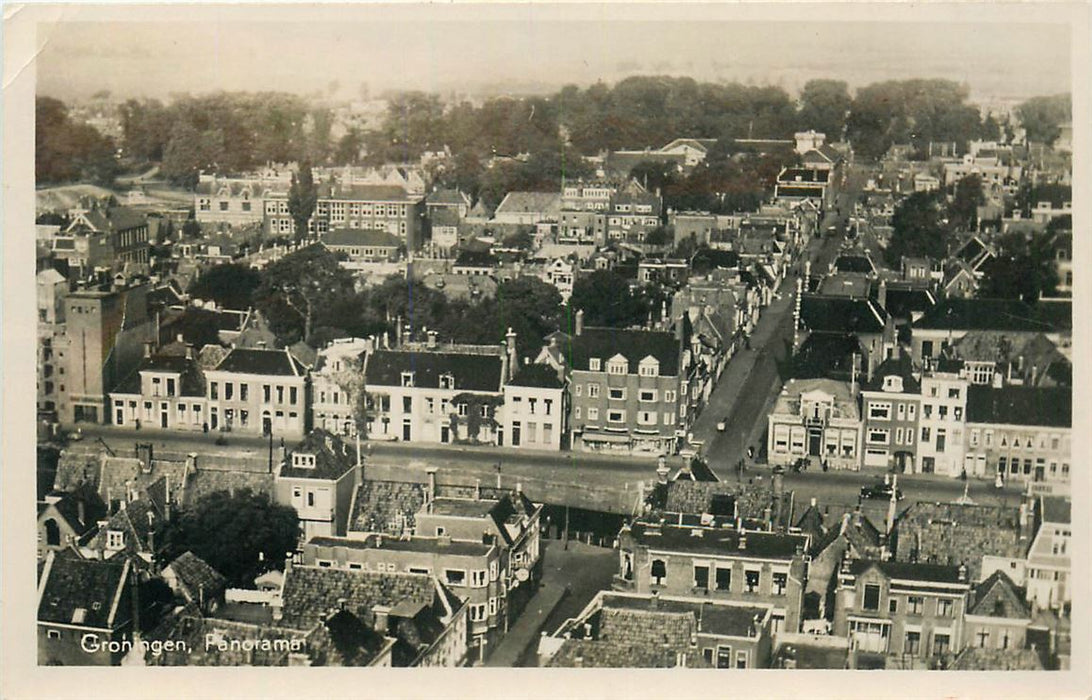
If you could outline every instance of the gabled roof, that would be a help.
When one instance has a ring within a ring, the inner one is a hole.
[[[520,368],[514,378],[507,383],[512,386],[537,387],[542,388],[561,389],[564,385],[553,368],[539,364],[532,364]]]
[[[462,205],[469,206],[469,196],[456,189],[449,189],[439,189],[432,192],[426,197],[426,203],[430,205],[441,205],[455,206]]]
[[[1031,611],[1025,599],[1026,592],[1017,586],[1005,572],[996,570],[974,588],[972,601],[966,614],[1014,619],[1031,619]]]
[[[189,602],[197,602],[202,595],[214,597],[228,585],[226,578],[202,559],[188,550],[176,558],[167,566],[174,574],[178,585],[182,593]]]
[[[920,382],[914,375],[913,360],[906,354],[896,358],[887,359],[875,368],[872,381],[862,382],[862,390],[883,392],[886,376],[899,376],[902,380],[903,388],[901,393],[913,395],[920,393]]]
[[[635,541],[645,546],[659,550],[698,553],[732,555],[743,557],[782,559],[790,560],[797,556],[797,547],[806,548],[809,540],[805,535],[764,531],[747,531],[744,536],[733,528],[712,528],[650,523],[639,521],[630,526],[630,532]],[[701,536],[694,536],[694,530],[701,531]]]
[[[39,623],[54,623],[87,627],[112,629],[129,621],[131,612],[122,595],[128,587],[129,563],[80,558],[73,555],[57,555],[51,552],[47,558],[38,600],[37,619]]]
[[[339,437],[321,428],[313,430],[292,448],[278,472],[278,478],[298,478],[338,480],[355,467],[356,463],[355,455],[347,444]],[[297,454],[306,454],[315,456],[314,466],[310,468],[295,465],[292,457]]]
[[[879,333],[883,331],[888,314],[870,299],[804,294],[801,303],[800,321],[809,331],[844,334],[849,333]]]
[[[508,193],[496,209],[494,216],[509,213],[539,213],[556,215],[560,212],[561,202],[561,194],[557,192],[530,192],[514,191]]]
[[[619,353],[628,360],[628,374],[637,374],[640,362],[648,356],[654,357],[659,363],[659,375],[664,376],[676,376],[679,371],[679,360],[680,352],[679,341],[672,332],[592,327],[585,327],[580,334],[572,336],[570,343],[571,367],[576,370],[588,371],[590,357],[601,359],[602,372],[606,372],[606,362]]]
[[[178,396],[201,397],[205,396],[205,383],[203,373],[197,361],[183,356],[157,355],[142,360],[140,364],[124,379],[110,393],[137,395],[141,394],[141,372],[151,372],[176,373],[180,374]]]
[[[240,348],[233,348],[216,366],[215,371],[275,376],[303,376],[307,371],[301,363],[284,350],[275,350]]]
[[[987,386],[972,385],[968,387],[967,408],[967,422],[1069,428],[1072,424],[1072,388],[1064,386],[1058,387],[1039,387],[1009,386],[998,388]]]
[[[922,582],[927,583],[946,583],[950,584],[967,583],[961,580],[958,566],[859,559],[850,563],[850,574],[858,576],[873,568],[877,569],[888,578]]]
[[[501,390],[503,378],[503,359],[498,355],[493,355],[432,351],[377,350],[369,355],[365,372],[366,383],[373,386],[402,386],[402,372],[412,372],[414,387],[440,388],[440,377],[449,373],[454,378],[453,389],[458,390],[497,392]]]
[[[380,247],[397,248],[401,243],[397,237],[384,230],[374,229],[357,229],[341,228],[330,231],[322,237],[321,242],[326,246],[361,247]]]
[[[1068,332],[1072,327],[1072,304],[1068,302],[1041,301],[1032,306],[1019,300],[1000,299],[958,298],[948,298],[941,301],[912,325],[914,329],[957,330],[1034,331],[1047,333],[1054,332]]]
[[[426,502],[425,485],[413,482],[373,480],[367,479],[361,483],[354,500],[354,511],[351,515],[349,530],[355,532],[373,532],[397,535],[414,527],[416,514]]]
[[[375,606],[394,607],[403,602],[418,603],[431,606],[435,600],[437,588],[433,578],[422,574],[378,573],[300,566],[293,566],[286,572],[283,590],[283,627],[306,630],[324,622],[329,615],[337,609],[340,601],[344,601],[344,608],[361,616],[370,614]]]
[[[459,253],[454,262],[454,266],[459,267],[473,267],[496,268],[499,263],[498,258],[489,251],[464,250]]]

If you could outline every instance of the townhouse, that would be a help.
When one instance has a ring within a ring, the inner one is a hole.
[[[694,597],[705,600],[728,600],[742,604],[769,605],[771,609],[770,633],[799,631],[803,612],[803,596],[807,573],[806,551],[810,542],[807,535],[747,528],[729,515],[695,515],[663,513],[659,516],[645,517],[623,527],[619,535],[619,572],[614,579],[614,590],[669,596]]]
[[[1068,498],[1056,496],[1040,496],[1034,513],[1036,534],[1027,555],[1026,584],[1027,600],[1038,608],[1059,609],[1071,605],[1072,591],[1071,555],[1073,542],[1072,503]]]
[[[863,466],[890,469],[905,473],[914,473],[921,468],[916,459],[917,449],[918,417],[921,399],[919,378],[915,376],[909,356],[886,361],[876,368],[872,381],[862,382],[861,396],[864,444]]]
[[[345,436],[356,436],[358,429],[358,417],[363,407],[364,397],[364,366],[368,352],[375,346],[373,341],[354,338],[344,338],[335,340],[318,352],[315,365],[311,372],[312,382],[310,412],[312,426]]]
[[[1042,334],[1061,348],[1069,344],[1072,326],[1072,304],[1067,300],[1041,300],[1033,305],[1019,300],[991,299],[963,299],[950,297],[939,302],[912,324],[912,347],[914,360],[922,362],[939,358],[944,350],[972,331],[990,331],[1003,332],[1014,338],[1018,334]]]
[[[616,450],[651,456],[674,453],[677,442],[690,418],[686,414],[683,378],[690,369],[690,358],[682,349],[681,324],[677,324],[675,333],[655,331],[584,327],[582,310],[576,313],[575,335],[567,339],[569,364],[567,369],[572,396],[572,415],[573,447],[585,450]],[[544,348],[536,362],[547,362],[551,348]]]
[[[69,212],[70,222],[66,228],[54,236],[52,243],[54,258],[68,261],[69,267],[78,268],[82,277],[96,269],[119,269],[128,264],[143,264],[149,262],[150,250],[148,218],[138,211],[127,207],[113,207],[101,209],[75,209]]]
[[[1032,622],[1032,611],[1025,598],[1025,593],[1004,571],[995,571],[975,587],[971,592],[964,621],[965,648],[978,649],[1015,650],[1024,649],[1028,643],[1028,630]]]
[[[908,563],[846,558],[840,567],[835,595],[833,634],[849,638],[852,649],[879,656],[887,668],[919,669],[942,663],[963,648],[965,606],[971,586],[965,566]]]
[[[1072,389],[1067,387],[989,386],[973,385],[967,390],[966,421],[965,429],[967,437],[964,466],[968,474],[979,476],[999,475],[1005,480],[1043,482],[1064,486],[1070,483],[1072,403]]]
[[[300,439],[307,431],[310,383],[308,370],[288,349],[237,348],[230,350],[213,368],[205,371],[207,422],[210,430],[232,431],[253,435],[272,435]]]
[[[294,508],[298,517],[301,543],[315,536],[343,536],[347,532],[352,506],[352,498],[361,480],[362,463],[358,451],[354,454],[347,444],[338,437],[319,428],[310,432],[283,457],[274,473],[273,491],[276,502]]]
[[[439,345],[434,332],[430,332],[428,344],[393,350],[377,350],[369,355],[365,370],[367,435],[372,439],[441,443],[503,444],[504,434],[501,423],[504,388],[515,352],[515,335],[511,336],[508,346],[473,346]]]
[[[827,379],[791,379],[784,387],[768,417],[767,446],[768,461],[772,465],[788,466],[801,459],[809,459],[815,467],[824,463],[828,468],[858,470],[861,463],[861,441],[862,421],[851,383]]]
[[[263,216],[263,200],[269,193],[270,188],[287,186],[289,182],[284,178],[267,179],[262,177],[248,178],[219,177],[202,173],[194,190],[194,219],[200,223],[240,225],[261,223]]]
[[[566,386],[556,371],[546,365],[532,364],[520,368],[512,379],[504,384],[503,391],[503,437],[500,441],[513,448],[517,448],[558,451],[568,445],[569,419],[569,398]]]
[[[960,477],[964,468],[964,459],[967,443],[965,432],[968,395],[968,381],[956,373],[939,371],[924,372],[921,379],[921,402],[918,420],[919,430],[917,452],[921,473],[934,473]]]

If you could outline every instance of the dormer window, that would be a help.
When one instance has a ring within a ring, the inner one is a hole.
[[[314,454],[297,452],[292,454],[292,466],[296,468],[307,469],[314,469],[316,465],[316,458]]]
[[[124,532],[119,530],[108,530],[106,546],[108,550],[117,551],[124,548]]]
[[[439,376],[439,387],[442,389],[454,389],[455,383],[453,375],[449,373]]]
[[[401,372],[401,386],[406,387],[414,387],[414,372]]]
[[[628,362],[623,357],[617,357],[610,360],[607,368],[608,374],[617,375],[623,375],[627,374],[628,368]]]
[[[589,371],[601,371],[601,360],[598,358],[589,358]]]
[[[901,393],[903,390],[903,380],[902,376],[893,375],[884,377],[883,391],[887,392],[892,392]]]
[[[654,357],[647,357],[639,364],[639,376],[654,377],[659,375],[659,363]]]

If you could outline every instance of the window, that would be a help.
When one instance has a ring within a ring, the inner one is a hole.
[[[889,600],[889,613],[896,614],[898,610],[898,600],[892,596]]]
[[[922,614],[924,603],[924,598],[921,596],[907,596],[907,614],[919,615]]]
[[[653,377],[658,376],[658,365],[650,363],[646,364],[642,363],[639,367],[639,376]]]
[[[620,423],[625,421],[625,411],[615,410],[609,410],[607,418],[608,422]]]
[[[588,398],[599,398],[599,385],[594,383],[588,383]]]
[[[748,570],[745,573],[745,592],[758,592],[760,581],[760,571]]]
[[[292,405],[296,405],[298,398],[298,391],[297,387],[291,387],[289,391],[289,403]]]
[[[694,565],[694,587],[703,590],[708,590],[709,586],[709,565]]]
[[[731,668],[731,647],[717,646],[717,651],[716,668]]]
[[[889,430],[885,429],[869,429],[868,434],[868,442],[871,444],[888,444],[889,440]]]
[[[482,405],[479,407],[479,411],[480,417],[484,417],[482,418],[488,417],[488,406],[486,405]]]
[[[582,396],[583,390],[583,385],[581,384],[576,384],[575,387],[575,395],[578,397]]]
[[[446,582],[451,585],[461,586],[465,585],[466,579],[466,570],[449,569],[445,569],[444,573]]]
[[[468,405],[464,402],[460,402],[457,406],[457,415],[461,417],[466,417],[468,414]]]
[[[748,651],[737,651],[736,656],[736,663],[735,667],[738,669],[746,669],[748,664]]]
[[[625,399],[625,389],[621,388],[609,388],[609,398],[612,400],[621,400]]]
[[[921,635],[920,631],[908,631],[906,634],[906,638],[903,653],[915,656],[920,655],[920,641]]]
[[[715,589],[721,591],[726,591],[730,590],[731,582],[731,568],[725,568],[717,567],[715,573]]]
[[[873,403],[869,402],[869,418],[879,420],[889,420],[891,416],[891,403]]]
[[[613,360],[608,363],[608,373],[612,375],[623,375],[627,374],[628,368],[628,363],[623,359],[618,360]]]
[[[960,390],[958,387],[948,388],[948,398],[953,399],[960,399]]]
[[[713,665],[713,648],[704,648],[702,651],[703,660],[711,666]]]
[[[471,581],[470,585],[473,587],[484,587],[486,584],[486,570],[474,570],[470,572],[471,576]]]
[[[909,404],[907,409],[908,413],[907,414],[908,420],[915,420],[916,416],[916,404]]]
[[[924,426],[921,431],[921,442],[930,442],[930,428]]]
[[[599,358],[589,358],[589,371],[601,371],[601,362]]]
[[[774,572],[772,576],[773,590],[773,595],[784,595],[787,587],[787,573]]]
[[[411,387],[414,385],[413,381],[414,377],[412,372],[401,372],[401,386],[406,387]]]
[[[494,560],[490,562],[489,569],[489,575],[490,581],[495,581],[498,579],[499,571],[498,562]]]
[[[587,416],[588,420],[598,420],[599,415],[598,408],[593,407],[589,407],[587,412]]]
[[[656,401],[656,390],[640,390],[639,395],[639,400],[642,402],[652,402]]]
[[[271,389],[270,385],[263,385],[262,389],[263,391],[263,402],[268,403],[271,401]]]
[[[483,604],[472,604],[470,607],[470,617],[471,621],[479,622],[485,620],[487,616],[487,609],[486,604],[482,603]]]
[[[498,610],[498,599],[495,597],[491,597],[489,600],[489,613],[491,616],[497,614]]]
[[[865,586],[863,604],[863,609],[875,611],[879,610],[880,600],[880,586],[873,584],[866,584]]]
[[[933,646],[933,655],[943,655],[949,653],[950,649],[950,635],[945,633],[934,633]]]
[[[214,382],[210,382],[210,399],[218,399],[218,382],[212,381]]]
[[[937,617],[952,617],[954,605],[952,600],[948,599],[939,599],[937,602]]]
[[[651,565],[651,569],[650,573],[653,585],[662,585],[666,580],[667,574],[665,561],[661,559],[653,559]]]
[[[676,401],[676,392],[672,390],[665,390],[664,395],[664,402],[672,403]]]
[[[121,550],[124,546],[124,532],[117,530],[109,530],[107,533],[107,549],[112,550]]]

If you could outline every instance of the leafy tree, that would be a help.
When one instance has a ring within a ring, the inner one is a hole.
[[[658,246],[666,245],[672,242],[672,235],[666,226],[658,226],[646,234],[644,241],[647,245]]]
[[[648,306],[631,291],[628,281],[616,272],[609,270],[598,270],[589,275],[580,277],[575,283],[569,304],[574,313],[578,310],[584,310],[584,321],[586,325],[622,328],[643,324],[647,320]]]
[[[502,242],[503,246],[528,251],[534,247],[534,233],[530,226],[520,226],[517,231],[505,237]]]
[[[315,209],[318,199],[318,192],[313,175],[310,162],[305,161],[300,165],[298,174],[293,173],[288,195],[288,208],[295,226],[295,238],[297,242],[306,239],[308,232],[308,223]]]
[[[797,119],[800,129],[813,129],[818,132],[826,134],[828,142],[840,140],[852,102],[845,81],[818,79],[808,81],[803,87],[800,97],[800,106]]]
[[[885,252],[885,257],[890,265],[897,267],[903,256],[927,256],[936,259],[944,257],[947,253],[949,230],[944,218],[943,194],[939,192],[916,192],[902,201],[896,209],[892,221],[893,230],[890,243]]]
[[[201,225],[194,219],[187,219],[182,226],[182,232],[185,237],[190,238],[197,238],[201,236],[202,232]]]
[[[1059,279],[1054,263],[1053,248],[1051,242],[1053,236],[1048,233],[1037,233],[1028,238],[1021,234],[1008,234],[998,244],[998,255],[984,266],[982,282],[978,294],[985,298],[1018,298],[1030,303],[1045,295],[1049,296],[1055,294]]]
[[[334,153],[334,159],[337,164],[352,165],[358,163],[365,144],[365,138],[363,133],[358,128],[352,127],[339,140]]]
[[[295,509],[272,502],[268,495],[243,489],[233,495],[226,491],[213,492],[199,499],[173,519],[168,527],[168,540],[173,550],[179,553],[189,550],[223,574],[234,587],[251,587],[255,577],[269,570],[283,568],[286,553],[294,551],[298,537],[298,521]]]
[[[205,271],[193,281],[187,291],[192,297],[215,301],[221,307],[230,309],[243,310],[250,308],[254,292],[261,284],[262,278],[259,272],[246,265],[235,263],[229,263],[215,266]]]
[[[281,343],[287,345],[302,339],[306,341],[311,338],[316,319],[323,308],[352,294],[353,282],[351,274],[339,265],[337,257],[319,244],[314,244],[285,256],[262,270],[260,286],[254,292],[255,305],[263,314]]]
[[[970,174],[960,179],[955,185],[953,199],[949,206],[949,221],[955,230],[971,231],[976,230],[978,225],[977,208],[985,203],[981,177],[977,174]]]
[[[1015,112],[1021,124],[1026,130],[1028,140],[1050,144],[1054,142],[1060,133],[1060,125],[1072,121],[1072,106],[1071,97],[1069,93],[1050,96],[1043,96],[1030,99],[1017,106]]]
[[[93,183],[108,187],[112,185],[118,169],[113,142],[89,125],[72,121],[69,116],[67,106],[59,100],[47,97],[37,97],[35,105],[35,160],[36,182],[40,184],[57,184],[80,181]]]

